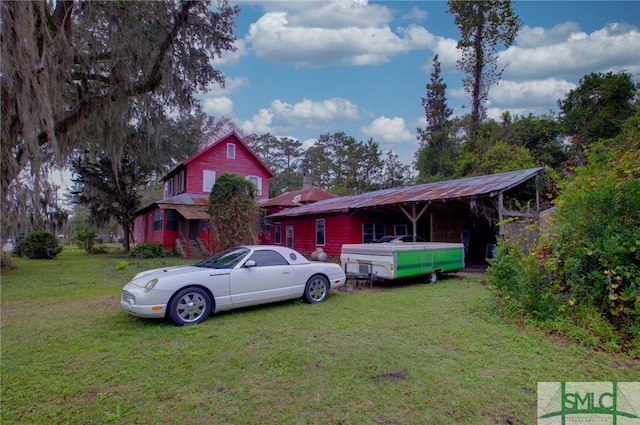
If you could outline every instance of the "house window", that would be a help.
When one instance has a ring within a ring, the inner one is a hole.
[[[262,179],[259,177],[250,175],[246,177],[255,187],[257,191],[257,193],[260,197],[262,194]]]
[[[317,220],[316,221],[316,245],[325,245],[325,219],[319,219]]]
[[[293,248],[293,242],[294,230],[293,226],[286,226],[286,246],[290,248]]]
[[[384,224],[376,223],[363,223],[362,227],[363,243],[370,243],[380,238],[385,235]]]
[[[278,222],[274,224],[274,243],[277,244],[281,244],[281,224],[282,223]]]
[[[158,210],[154,212],[153,231],[162,230],[163,218],[163,211],[161,210]]]
[[[215,182],[216,176],[216,172],[212,170],[203,170],[203,186],[202,190],[206,193],[210,193],[212,189]]]
[[[166,192],[168,197],[174,196],[181,193],[185,192],[185,174],[184,169],[167,181],[166,186]]]
[[[407,231],[407,225],[394,225],[394,236],[403,236],[408,234]]]
[[[166,226],[166,230],[171,231],[179,230],[178,229],[178,221],[177,214],[176,210],[167,210],[166,213],[167,221]]]
[[[231,143],[228,143],[227,146],[227,158],[230,159],[235,159],[235,144]]]

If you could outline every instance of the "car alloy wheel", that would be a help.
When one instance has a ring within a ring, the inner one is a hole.
[[[309,280],[306,285],[304,295],[305,300],[309,303],[319,303],[324,301],[328,296],[330,288],[329,282],[327,278],[323,276],[319,275],[313,275]]]
[[[195,324],[200,323],[206,319],[209,315],[212,307],[211,298],[204,289],[196,287],[185,288],[175,294],[170,303],[169,308],[169,317],[176,325],[180,326],[188,324]]]

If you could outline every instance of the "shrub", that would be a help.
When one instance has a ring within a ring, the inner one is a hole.
[[[486,277],[488,283],[497,289],[501,301],[500,305],[512,315],[515,311],[583,343],[607,351],[628,351],[638,356],[640,340],[640,139],[609,146],[604,142],[593,146],[587,152],[588,164],[578,169],[576,177],[564,189],[558,199],[558,208],[549,234],[539,240],[529,255],[524,255],[515,240],[498,242],[498,257],[491,261]]]
[[[161,244],[144,243],[138,245],[131,249],[130,256],[134,258],[138,258],[142,259],[149,258],[160,258],[167,257],[168,253]]]
[[[118,270],[124,270],[128,267],[129,263],[126,261],[118,261],[115,266],[115,269]]]
[[[84,249],[87,254],[92,254],[96,253],[96,245],[97,241],[96,238],[97,234],[95,231],[88,228],[80,228],[70,237],[80,248]]]
[[[56,236],[48,232],[40,231],[34,231],[18,242],[19,247],[18,252],[22,255],[24,255],[31,259],[54,259],[63,249]]]

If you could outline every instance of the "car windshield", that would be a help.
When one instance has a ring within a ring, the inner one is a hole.
[[[231,269],[250,251],[246,248],[232,248],[221,252],[220,252],[204,260],[195,264],[195,266],[200,267],[216,269]]]

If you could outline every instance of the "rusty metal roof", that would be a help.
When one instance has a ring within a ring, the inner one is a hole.
[[[208,197],[189,194],[185,193],[157,202],[158,207],[162,209],[175,209],[184,217],[188,219],[209,219],[208,209],[209,203]]]
[[[482,196],[494,196],[501,192],[508,190],[528,180],[541,172],[544,168],[534,168],[524,170],[501,173],[411,186],[379,190],[358,195],[322,200],[317,202],[288,209],[271,215],[270,217],[281,217],[307,215],[336,212],[346,212],[350,210],[421,202],[454,200]]]
[[[316,187],[311,187],[288,192],[283,194],[265,201],[265,202],[260,205],[263,207],[273,207],[280,206],[291,207],[302,204],[306,204],[326,199],[336,198],[336,195]]]

